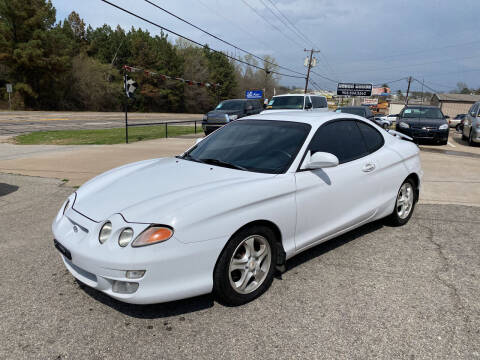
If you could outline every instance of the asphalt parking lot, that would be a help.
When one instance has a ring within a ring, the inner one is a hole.
[[[2,290],[0,294],[0,359],[115,359],[130,358],[259,359],[332,358],[469,359],[480,358],[480,179],[480,147],[469,147],[453,132],[448,146],[421,145],[421,156],[425,173],[423,194],[411,220],[405,227],[393,228],[377,222],[325,243],[290,260],[287,265],[288,271],[275,280],[270,290],[256,301],[237,308],[224,307],[209,295],[165,304],[138,306],[123,304],[80,284],[68,273],[52,243],[51,222],[61,204],[77,185],[100,172],[123,163],[149,158],[177,154],[193,143],[194,139],[160,139],[127,145],[99,146],[19,146],[0,143],[0,265]]]
[[[200,359],[223,358],[227,359],[362,358],[460,358],[480,358],[480,207],[445,205],[418,205],[411,221],[403,228],[392,228],[379,223],[371,224],[306,252],[288,262],[288,271],[275,280],[270,290],[258,300],[241,307],[233,308],[222,306],[209,296],[150,306],[138,306],[122,304],[76,282],[65,268],[52,244],[50,225],[56,212],[72,189],[57,180],[0,173],[0,236],[2,287],[0,294],[0,359],[48,359],[191,358]]]

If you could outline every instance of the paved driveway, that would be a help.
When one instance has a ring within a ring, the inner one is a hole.
[[[0,359],[120,359],[137,358],[160,359],[347,359],[357,358],[408,359],[474,359],[480,356],[480,208],[448,205],[418,205],[409,225],[393,229],[380,223],[371,224],[305,252],[288,262],[288,271],[259,299],[242,307],[232,308],[221,306],[209,296],[150,306],[135,306],[120,303],[77,283],[65,268],[52,244],[50,224],[62,202],[73,191],[57,180],[15,175],[0,174],[0,269],[2,290],[0,294]]]

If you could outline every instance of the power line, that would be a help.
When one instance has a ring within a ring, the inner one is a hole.
[[[298,74],[303,75],[302,73],[295,71],[272,62],[265,59],[252,53],[237,46],[203,29],[184,19],[156,4],[149,0],[143,0],[146,2],[166,13],[185,23],[206,34],[232,47],[264,62],[285,70]]]
[[[408,77],[403,77],[401,78],[396,80],[384,81],[379,81],[375,84],[372,85],[375,86],[379,86],[383,84],[387,84],[390,85],[390,84],[398,82],[404,80],[408,80]]]
[[[141,16],[130,11],[115,4],[114,4],[107,0],[99,0],[122,11],[144,21],[165,31],[175,35],[191,42],[203,48],[207,48],[213,52],[220,54],[228,58],[233,60],[258,69],[267,72],[276,74],[282,76],[290,77],[295,78],[306,78],[303,76],[299,76],[281,73],[274,70],[268,70],[268,71],[261,67],[247,62],[247,61],[242,60],[222,52],[209,47],[189,38],[158,24]]]
[[[306,41],[315,47],[319,48],[315,43],[302,32],[298,28],[293,22],[291,22],[275,4],[272,0],[268,0],[268,1],[277,11],[290,25],[290,27]],[[331,72],[335,73],[329,63],[322,51],[318,50],[324,62]],[[263,0],[260,0],[263,4],[267,7]]]
[[[269,19],[265,17],[260,14],[259,14],[258,10],[253,7],[244,0],[241,0],[246,6],[250,8],[251,12],[252,11],[260,18],[265,22],[266,22],[276,30],[284,36],[291,41],[295,43],[301,47],[303,47],[303,45],[302,45],[294,39],[290,37],[274,24],[268,20],[266,19]]]
[[[335,80],[328,77],[320,74],[312,70],[311,69],[311,73],[315,74],[315,75],[319,76],[319,77],[334,83],[339,83],[340,81]]]

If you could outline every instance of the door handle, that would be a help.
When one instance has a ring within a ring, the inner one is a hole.
[[[367,163],[367,165],[366,163],[362,169],[363,172],[370,172],[374,170],[376,166],[374,165],[376,164],[371,163]]]

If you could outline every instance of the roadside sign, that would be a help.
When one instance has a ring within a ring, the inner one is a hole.
[[[13,91],[13,89],[12,84],[6,84],[6,87],[7,93],[12,93]]]
[[[374,105],[378,105],[378,98],[372,98],[374,99],[368,98],[367,98],[363,101],[362,105],[366,105],[370,106]]]
[[[368,84],[348,83],[338,83],[337,88],[337,95],[352,96],[371,96],[372,90],[372,84]]]
[[[259,99],[263,98],[263,91],[261,90],[247,90],[245,93],[245,98],[248,99]]]
[[[137,82],[130,78],[125,74],[124,79],[124,87],[126,95],[129,98],[133,98],[135,90],[139,87],[138,86]]]

